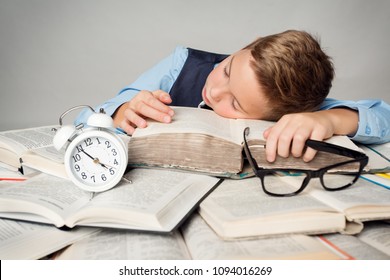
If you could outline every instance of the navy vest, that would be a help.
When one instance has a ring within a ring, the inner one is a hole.
[[[178,77],[174,83],[170,91],[172,102],[170,105],[175,106],[180,106],[197,107],[202,101],[202,90],[205,84],[207,77],[214,68],[215,64],[219,63],[227,57],[228,55],[217,54],[188,48],[188,57]]]

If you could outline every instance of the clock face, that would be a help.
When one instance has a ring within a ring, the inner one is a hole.
[[[99,130],[85,132],[75,138],[69,146],[65,154],[65,165],[69,176],[76,185],[86,190],[95,192],[108,190],[113,187],[119,182],[123,175],[127,166],[127,152],[121,140],[111,133]]]

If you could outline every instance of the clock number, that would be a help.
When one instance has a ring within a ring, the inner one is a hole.
[[[118,159],[114,159],[114,165],[119,165],[118,161],[116,160]]]
[[[105,141],[106,147],[109,148],[111,147],[111,145],[109,141]]]
[[[97,136],[96,139],[99,145],[100,144],[101,144],[100,140]]]
[[[92,138],[86,138],[84,141],[84,142],[86,146],[87,147],[93,144],[92,140],[90,139]]]
[[[101,178],[104,182],[105,180],[106,182],[107,178],[104,173],[103,175],[102,173]]]
[[[83,180],[87,179],[87,176],[84,171],[83,173],[82,171],[81,175]]]
[[[114,157],[115,156],[117,155],[116,149],[113,149],[111,150]]]
[[[77,172],[81,171],[80,170],[80,166],[77,164],[75,164],[74,167]]]
[[[96,182],[94,174],[92,177],[91,175],[91,179],[94,181],[92,182]]]
[[[80,154],[75,154],[73,157],[74,162],[77,162],[81,160],[81,158]]]
[[[114,168],[110,168],[109,171],[112,176],[113,174],[114,176],[115,172]]]
[[[77,145],[76,148],[78,153],[82,152],[83,150],[81,145]]]

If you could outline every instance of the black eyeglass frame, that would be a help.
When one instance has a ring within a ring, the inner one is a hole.
[[[344,156],[354,159],[338,163],[315,170],[283,168],[267,169],[259,167],[250,150],[246,138],[249,134],[250,128],[246,127],[243,134],[244,140],[244,150],[249,163],[251,166],[255,174],[261,181],[263,191],[268,195],[282,197],[297,195],[304,190],[312,178],[319,178],[323,188],[328,191],[336,191],[344,189],[354,184],[358,179],[364,168],[367,164],[369,159],[368,156],[361,152],[329,143],[310,139],[306,140],[306,146],[316,150]],[[264,187],[264,176],[271,174],[275,172],[296,172],[305,173],[306,177],[302,183],[301,187],[296,192],[285,194],[278,194],[270,192]],[[359,162],[359,172],[348,173],[348,175],[355,175],[355,177],[349,184],[336,188],[330,188],[326,187],[323,180],[323,176],[328,170],[354,162]]]

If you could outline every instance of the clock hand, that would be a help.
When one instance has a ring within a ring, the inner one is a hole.
[[[103,167],[107,169],[107,167],[103,164],[99,162],[101,161],[97,158],[92,157],[91,155],[82,149],[82,152],[92,159],[95,164],[99,164]]]
[[[107,169],[109,168],[113,168],[115,169],[117,168],[104,163],[101,163],[99,162],[100,165]]]
[[[107,169],[108,169],[108,167],[112,168],[116,168],[111,166],[100,162],[101,161],[97,158],[92,157],[92,156],[82,149],[82,152],[92,159],[95,164],[99,164],[103,167]]]
[[[81,151],[89,157],[95,162],[96,159],[82,149]]]

